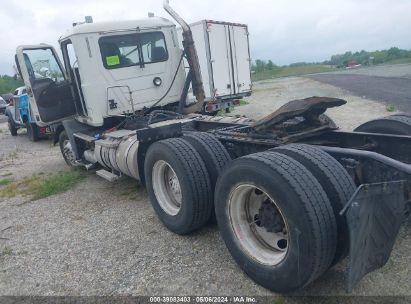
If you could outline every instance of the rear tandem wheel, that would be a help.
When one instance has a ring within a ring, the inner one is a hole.
[[[338,214],[343,209],[354,193],[356,189],[354,182],[351,177],[342,165],[330,155],[319,148],[311,145],[301,144],[292,144],[283,146],[270,150],[271,151],[281,153],[290,157],[296,160],[306,167],[315,177],[319,182],[327,195],[333,208],[335,217],[337,222],[338,240],[336,254],[333,261],[332,266],[348,254],[349,242],[346,218]]]
[[[188,132],[184,135],[183,139],[187,140],[196,150],[200,155],[205,165],[210,179],[211,185],[211,190],[213,194],[218,177],[223,170],[223,168],[232,160],[227,150],[217,138],[211,134],[203,132]],[[213,200],[212,205],[213,203],[210,219],[211,224],[216,222],[214,207],[214,199]]]
[[[332,206],[326,194],[318,181],[302,164],[288,156],[275,152],[262,152],[240,158],[230,163],[218,180],[215,192],[215,208],[220,232],[230,253],[241,268],[257,283],[275,292],[289,292],[304,287],[325,272],[332,263],[335,255],[337,242],[337,225]]]
[[[187,234],[202,227],[209,220],[212,207],[212,194],[210,180],[204,162],[199,154],[192,145],[182,138],[171,138],[153,143],[149,148],[146,155],[144,167],[146,184],[151,203],[159,218],[168,229],[178,234]]]

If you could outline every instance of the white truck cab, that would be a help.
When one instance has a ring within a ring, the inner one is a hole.
[[[163,18],[154,17],[140,20],[80,24],[67,31],[59,40],[63,56],[64,68],[52,46],[43,44],[38,46],[21,46],[16,50],[20,69],[31,99],[34,105],[33,109],[37,122],[46,124],[74,116],[80,121],[92,126],[102,126],[106,117],[128,114],[150,107],[164,96],[158,106],[178,102],[185,79],[185,72],[181,63],[182,51],[178,45],[175,24]]]
[[[227,53],[227,49],[231,50],[232,46],[227,47],[230,37],[215,37],[219,40],[212,41],[207,37],[206,43],[212,46],[214,57],[219,53],[216,48],[220,45],[225,61],[215,62],[216,58],[212,58],[208,47],[204,43],[204,38],[209,28],[202,27],[193,31],[194,42],[200,44],[198,74],[192,75],[186,71],[183,61],[184,52],[181,48],[182,41],[174,23],[164,18],[150,17],[138,20],[74,24],[59,40],[64,64],[61,63],[54,48],[48,44],[19,46],[17,50],[16,61],[29,95],[34,118],[37,124],[41,126],[60,121],[72,117],[82,123],[95,127],[103,126],[107,118],[129,115],[153,107],[168,107],[176,111],[180,102],[188,103],[207,102],[191,112],[215,112],[224,107],[219,104],[229,107],[234,105],[234,101],[251,94],[250,63],[248,48],[248,32],[245,25],[241,25],[242,33],[242,52]],[[189,85],[193,80],[202,87],[201,73],[205,75],[204,83],[207,87],[203,97],[197,98],[199,89],[193,89]],[[237,79],[235,73],[241,73],[243,88],[235,90],[233,79]],[[223,83],[226,93],[218,95],[216,79]],[[240,60],[233,65],[233,60],[237,60],[237,53],[243,54]],[[221,79],[225,74],[227,79]]]

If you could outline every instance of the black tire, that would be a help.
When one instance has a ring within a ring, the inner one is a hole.
[[[12,117],[8,117],[8,127],[10,132],[12,136],[17,136],[17,130],[19,129],[17,129],[13,120]]]
[[[282,146],[269,151],[281,153],[290,157],[296,160],[307,168],[319,182],[323,188],[333,208],[337,224],[338,239],[336,252],[332,265],[334,265],[343,258],[347,256],[349,247],[349,239],[346,218],[338,214],[340,212],[355,192],[356,188],[353,180],[343,166],[335,159],[327,153],[316,147],[303,144],[290,144],[292,145]]]
[[[196,150],[200,155],[207,169],[208,174],[210,178],[211,186],[211,190],[213,194],[218,177],[224,168],[231,160],[231,157],[226,149],[219,140],[212,135],[208,133],[200,132],[187,132],[183,138],[189,142]],[[215,216],[214,205],[214,200],[210,219],[212,223],[216,222]]]
[[[411,135],[411,116],[404,114],[398,114],[383,118],[370,121],[365,123],[354,130],[354,132],[377,133],[385,134],[402,135]]]
[[[210,217],[212,206],[212,194],[210,181],[206,167],[200,155],[191,144],[181,138],[173,138],[154,143],[148,149],[144,163],[146,186],[152,205],[159,218],[167,228],[175,233],[183,235],[191,232],[204,226]],[[157,171],[154,167],[164,161],[173,171],[178,180],[182,198],[176,214],[165,211],[163,200],[160,198],[160,203],[155,191],[154,186],[158,190],[160,186],[158,180],[154,177]]]
[[[72,167],[76,167],[74,153],[71,154],[71,157],[66,150],[65,152],[65,142],[69,140],[68,136],[65,130],[64,130],[60,133],[59,138],[59,144],[60,150],[65,161],[68,166]]]
[[[39,135],[39,131],[37,125],[33,123],[26,122],[27,135],[30,141],[35,142],[36,142],[40,139]]]
[[[231,161],[231,157],[226,149],[218,139],[214,136],[208,133],[202,132],[189,132],[185,134],[183,138],[189,142],[196,150],[202,158],[205,164],[210,177],[211,186],[212,186],[213,191],[219,175],[224,167]]]
[[[402,112],[398,112],[400,113],[393,114],[388,117],[399,116],[407,117],[411,118],[411,113]]]
[[[237,159],[230,164],[220,176],[215,190],[216,213],[221,235],[233,257],[241,268],[257,283],[273,291],[283,293],[302,288],[317,278],[327,270],[331,264],[335,254],[337,239],[337,226],[332,207],[326,194],[317,180],[304,166],[288,156],[273,152],[262,152]],[[249,254],[241,244],[245,237],[237,237],[232,222],[232,215],[229,210],[240,201],[233,199],[234,203],[230,203],[230,196],[242,185],[254,185],[260,190],[266,193],[275,202],[288,225],[288,243],[290,247],[281,261],[274,265],[263,264]]]

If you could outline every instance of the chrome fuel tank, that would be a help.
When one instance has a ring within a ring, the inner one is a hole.
[[[104,135],[104,139],[95,141],[95,146],[94,155],[97,161],[105,168],[116,172],[120,172],[135,179],[139,180],[138,155],[139,141],[138,143],[136,132],[127,130],[121,130],[113,132]]]

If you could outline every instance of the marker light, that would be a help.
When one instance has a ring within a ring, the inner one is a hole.
[[[161,78],[159,77],[157,77],[153,79],[153,82],[155,86],[161,86],[162,82]]]

